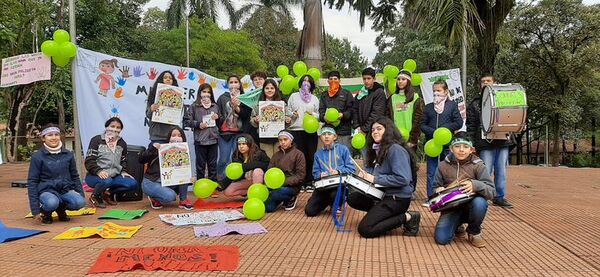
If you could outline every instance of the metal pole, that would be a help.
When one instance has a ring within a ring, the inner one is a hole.
[[[548,126],[546,123],[545,130],[546,135],[545,152],[545,166],[547,167],[549,164],[549,143],[548,130]]]
[[[189,50],[190,52],[189,47],[189,19],[187,15],[186,16],[186,51],[186,62],[188,69],[189,67]]]
[[[74,155],[76,160],[76,166],[80,177],[84,176],[83,175],[82,168],[83,161],[82,156],[82,148],[79,127],[77,100],[76,87],[75,78],[76,70],[77,56],[75,56],[71,63],[71,75],[72,89],[74,124],[74,129],[75,151]],[[72,43],[76,44],[76,30],[75,7],[75,0],[69,0],[69,31]]]
[[[467,92],[467,30],[467,14],[466,7],[464,7],[463,16],[463,29],[462,46],[461,65],[462,81],[462,85],[463,93],[465,97],[466,98]]]

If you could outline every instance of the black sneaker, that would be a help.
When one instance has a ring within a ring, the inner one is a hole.
[[[41,215],[42,223],[42,224],[46,225],[51,224],[53,223],[52,214],[52,212],[48,212],[42,211]]]
[[[66,211],[65,207],[59,207],[56,211],[56,212],[58,216],[58,220],[62,222],[66,222],[70,221],[70,219],[67,214]]]
[[[293,198],[283,203],[284,209],[284,210],[289,211],[293,210],[296,206],[297,201],[297,197],[295,196],[293,196]]]
[[[92,194],[89,199],[89,200],[93,207],[98,208],[106,208],[106,204],[104,203],[102,195],[100,195]]]
[[[403,235],[406,236],[417,236],[419,230],[420,220],[420,213],[416,211],[411,211],[407,212],[411,215],[411,219],[404,224],[404,230]]]
[[[306,185],[305,190],[305,192],[310,193],[314,192],[315,188],[314,185],[310,184],[308,185]]]
[[[496,199],[492,201],[495,206],[499,206],[503,208],[513,208],[513,205],[510,203],[505,199]]]

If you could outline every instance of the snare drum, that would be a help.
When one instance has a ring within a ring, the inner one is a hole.
[[[436,193],[429,197],[428,201],[429,205],[431,211],[436,212],[440,212],[448,209],[453,208],[468,202],[472,199],[474,194],[467,194],[461,191],[459,187],[452,187]]]
[[[325,190],[335,188],[341,183],[344,183],[346,180],[346,175],[330,175],[332,176],[328,176],[324,177],[317,181],[314,181],[314,185],[316,190]]]
[[[347,183],[349,189],[363,194],[364,195],[375,200],[380,200],[384,197],[384,192],[376,188],[376,185],[372,185],[371,183],[360,177],[353,174],[347,176],[346,181],[346,185]]]
[[[482,139],[492,139],[507,140],[510,134],[522,132],[526,128],[527,105],[527,99],[524,88],[519,84],[498,84],[486,86],[483,90],[481,112],[482,134]]]

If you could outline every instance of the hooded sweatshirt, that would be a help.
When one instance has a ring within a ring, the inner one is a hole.
[[[381,117],[385,116],[387,101],[386,94],[382,85],[377,82],[375,82],[372,88],[368,90],[368,94],[359,100],[358,97],[355,101],[353,108],[353,128],[360,128],[364,133],[370,131],[372,124]]]
[[[312,171],[313,177],[316,180],[320,179],[322,173],[329,173],[329,168],[336,170],[342,174],[346,174],[355,173],[356,169],[354,164],[351,159],[351,155],[349,149],[344,145],[335,143],[329,147],[326,146],[319,150],[315,153]]]
[[[495,194],[495,186],[482,160],[472,153],[467,159],[460,161],[457,160],[451,152],[439,165],[435,177],[433,187],[434,190],[439,187],[446,187],[458,179],[470,179],[473,184],[473,191],[489,200],[494,198]]]
[[[269,168],[277,167],[283,171],[286,177],[284,185],[295,189],[297,194],[300,190],[299,186],[304,182],[304,180],[306,173],[306,163],[304,154],[293,145],[292,145],[290,149],[285,150],[281,149],[275,153],[271,159],[269,164]]]

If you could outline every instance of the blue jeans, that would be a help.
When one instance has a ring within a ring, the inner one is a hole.
[[[292,188],[288,187],[281,187],[281,188],[273,190],[271,190],[268,198],[265,202],[266,212],[271,213],[269,212],[274,212],[281,203],[291,200],[295,195],[296,197],[296,190]]]
[[[178,193],[180,201],[183,201],[187,199],[188,188],[189,184],[186,184],[174,186],[163,187],[160,182],[154,182],[146,178],[144,178],[142,182],[142,188],[143,192],[147,194],[151,198],[158,201],[163,204],[175,201]]]
[[[476,196],[470,202],[449,210],[442,212],[435,227],[434,236],[436,243],[444,245],[450,243],[454,237],[457,229],[462,223],[468,223],[467,233],[475,235],[479,234],[481,231],[481,224],[482,224],[486,214],[488,206],[487,201],[484,197]]]
[[[120,175],[116,175],[115,177],[111,177],[104,179],[97,176],[91,175],[88,174],[85,178],[86,184],[94,189],[93,194],[102,194],[106,189],[110,189],[111,192],[116,193],[121,192],[132,191],[136,189],[137,182],[135,179],[128,177],[124,177]]]
[[[490,149],[480,150],[480,157],[484,162],[490,176],[494,175],[494,180],[495,184],[496,192],[495,200],[500,200],[504,199],[505,195],[506,185],[506,169],[508,164],[509,150],[508,145],[503,147],[497,147]]]
[[[226,178],[225,173],[225,169],[228,164],[231,163],[231,158],[237,144],[236,140],[237,136],[234,135],[230,140],[226,140],[219,136],[218,141],[218,150],[217,173],[217,180],[223,180]]]
[[[85,206],[85,200],[83,196],[73,190],[71,190],[66,193],[56,196],[55,194],[48,192],[43,192],[39,198],[41,206],[41,210],[47,212],[51,212],[57,210],[61,205],[68,210],[79,210]]]
[[[441,156],[435,157],[431,157],[427,156],[427,195],[428,197],[432,195],[433,193],[433,186],[435,174],[436,174],[439,162],[444,160],[448,153],[448,149],[444,149],[440,155]]]

